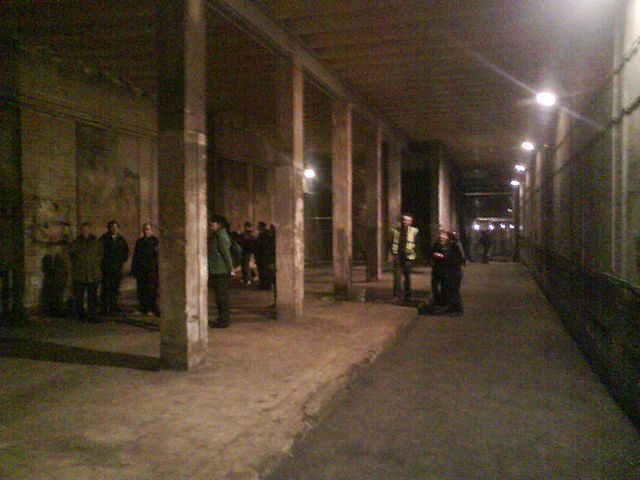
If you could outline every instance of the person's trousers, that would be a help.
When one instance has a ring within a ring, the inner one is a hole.
[[[463,306],[460,291],[462,278],[462,274],[455,274],[446,277],[445,282],[445,286],[447,294],[447,300],[448,310],[451,312],[463,312]]]
[[[211,283],[214,290],[215,299],[218,313],[217,326],[228,326],[230,323],[230,304],[228,290],[229,278],[229,274],[211,274]]]
[[[98,284],[97,282],[89,283],[85,283],[73,282],[74,298],[74,307],[76,316],[81,320],[87,319],[91,321],[97,320],[97,298]],[[87,312],[84,308],[85,292],[87,299]]]
[[[442,271],[436,269],[432,271],[431,285],[432,295],[434,305],[447,305],[447,293],[444,276]]]
[[[254,280],[253,276],[253,272],[251,270],[250,265],[251,253],[243,253],[241,262],[243,281],[246,285]]]
[[[412,295],[411,286],[411,262],[403,258],[397,257],[394,261],[394,272],[393,293],[395,297],[403,297],[408,300]],[[402,276],[404,276],[404,284],[402,287]]]
[[[138,277],[137,279],[137,293],[140,311],[144,313],[152,312],[159,315],[159,309],[157,304],[158,294],[158,284],[155,278]]]
[[[266,264],[261,263],[257,265],[260,284],[261,289],[268,289],[272,287],[275,283],[275,273],[273,269]]]
[[[103,313],[110,313],[118,311],[118,299],[122,274],[121,272],[103,272],[102,281],[102,307]]]

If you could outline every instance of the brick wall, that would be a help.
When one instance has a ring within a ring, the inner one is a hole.
[[[14,68],[14,93],[2,100],[18,107],[20,112],[24,231],[25,307],[32,308],[40,305],[45,285],[45,275],[52,262],[57,265],[66,262],[66,246],[77,234],[79,222],[87,220],[94,222],[95,234],[102,234],[107,219],[120,219],[126,238],[133,247],[141,222],[151,221],[157,225],[157,183],[155,102],[107,79],[88,75],[78,69],[34,53],[20,50]],[[67,281],[67,297],[69,277],[59,268],[52,273],[58,282]]]

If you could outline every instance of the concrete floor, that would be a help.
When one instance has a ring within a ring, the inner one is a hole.
[[[0,479],[102,479],[174,479],[253,479],[272,468],[291,448],[295,437],[314,424],[321,407],[352,379],[357,368],[374,360],[415,317],[415,309],[388,304],[336,303],[331,296],[330,270],[308,269],[306,316],[303,322],[287,323],[274,320],[271,293],[236,287],[231,293],[234,308],[231,328],[211,331],[208,364],[192,374],[158,370],[159,334],[154,319],[135,317],[97,324],[83,324],[71,319],[35,319],[24,326],[0,329]],[[384,282],[372,286],[387,299],[390,294],[388,274]]]
[[[272,478],[323,479],[469,478],[512,479],[567,478],[640,479],[640,438],[594,375],[523,268],[512,264],[471,265],[467,268],[463,291],[467,309],[464,317],[422,317],[415,323],[415,309],[390,304],[390,277],[375,285],[357,284],[356,297],[372,303],[332,301],[329,269],[308,269],[306,321],[288,324],[271,319],[272,298],[267,292],[233,289],[234,322],[228,330],[211,330],[208,365],[190,374],[157,370],[159,334],[154,324],[142,316],[93,326],[61,319],[39,319],[19,328],[0,328],[0,479],[256,479],[269,472],[290,453],[296,439],[301,439],[293,462],[286,461]],[[430,279],[425,269],[415,275],[417,287],[424,291]],[[377,358],[374,368],[360,368]]]
[[[294,457],[286,460],[269,478],[273,480],[355,479],[432,479],[437,480],[456,479],[559,479],[640,480],[640,436],[595,376],[523,266],[512,264],[471,265],[467,268],[462,290],[466,306],[465,317],[422,316],[399,342],[332,403],[324,420],[294,448]]]

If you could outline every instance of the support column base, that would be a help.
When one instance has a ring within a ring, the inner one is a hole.
[[[191,371],[204,364],[206,360],[207,347],[206,342],[198,342],[190,345],[161,342],[160,347],[160,368],[168,370],[187,371]]]
[[[286,303],[276,303],[276,312],[278,320],[295,322],[303,320],[303,310],[302,306],[295,305]]]

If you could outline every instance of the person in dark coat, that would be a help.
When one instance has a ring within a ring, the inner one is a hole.
[[[482,248],[482,263],[489,263],[489,253],[492,243],[492,239],[488,230],[482,230],[480,233],[480,237],[479,242]]]
[[[447,232],[442,230],[439,231],[438,240],[433,244],[431,257],[432,263],[432,270],[431,287],[434,306],[446,306],[448,301],[445,284],[445,257],[447,249],[449,245]]]
[[[151,223],[145,223],[142,227],[142,237],[137,240],[132,261],[132,275],[136,278],[137,286],[137,292],[140,312],[150,316],[159,316],[160,312],[157,304],[159,280],[159,241],[157,237],[153,235],[153,229]]]
[[[251,257],[255,255],[256,238],[253,233],[253,226],[250,221],[245,222],[243,232],[238,235],[238,242],[242,249],[241,261],[242,275],[242,280],[245,285],[251,285],[254,280],[254,275],[250,268]]]
[[[463,314],[463,306],[460,291],[461,283],[463,275],[462,268],[466,263],[465,256],[462,248],[457,236],[454,232],[448,232],[448,244],[445,252],[443,261],[444,275],[444,281],[448,310],[449,314],[458,316]]]
[[[71,273],[73,285],[74,301],[74,310],[77,317],[83,321],[87,320],[93,322],[98,322],[97,309],[97,291],[101,276],[101,266],[103,253],[101,242],[91,232],[91,225],[86,222],[81,225],[81,233],[72,243],[69,250],[69,254],[71,262]],[[84,308],[85,293],[87,298],[87,314]]]
[[[210,283],[214,290],[216,304],[218,312],[217,322],[212,322],[212,326],[216,328],[227,328],[230,324],[230,304],[228,292],[228,285],[230,276],[234,276],[234,267],[230,250],[231,244],[231,240],[226,227],[228,223],[224,217],[220,215],[214,215],[210,223],[210,228],[211,234],[208,249],[208,266]]]
[[[275,258],[275,243],[274,235],[275,229],[272,231],[268,229],[265,222],[258,222],[258,229],[259,232],[255,244],[254,254],[256,261],[261,289],[270,289],[274,282]]]
[[[100,238],[102,245],[103,252],[102,263],[102,310],[105,315],[122,313],[118,306],[118,299],[122,274],[123,264],[127,261],[129,254],[129,250],[127,242],[119,233],[120,224],[115,220],[110,220],[107,225],[107,232]]]

